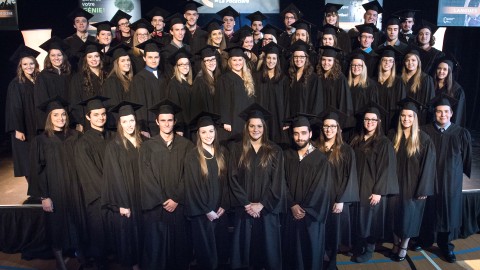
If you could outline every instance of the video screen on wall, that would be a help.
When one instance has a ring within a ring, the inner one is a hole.
[[[344,29],[348,29],[352,28],[356,25],[361,24],[364,22],[363,16],[365,11],[362,5],[369,2],[374,1],[372,0],[326,0],[325,3],[341,4],[344,6],[338,11],[340,20],[340,27]],[[377,28],[381,29],[381,22],[382,14],[379,14],[377,22]],[[377,0],[383,7],[383,0]]]
[[[480,0],[440,0],[438,7],[438,13],[437,22],[438,26],[453,26],[476,27],[480,27]]]
[[[240,13],[248,14],[257,11],[257,10],[263,13],[279,13],[279,0],[194,0],[204,5],[203,7],[199,8],[199,13],[215,13],[219,11],[228,6],[230,6],[236,10]]]

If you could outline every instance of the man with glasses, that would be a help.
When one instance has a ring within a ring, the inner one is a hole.
[[[299,19],[301,18],[302,14],[302,12],[293,4],[288,5],[281,13],[281,17],[282,16],[284,20],[285,30],[278,38],[278,44],[282,47],[288,50],[289,49],[292,42],[292,37],[295,32],[295,28],[291,25],[294,23]]]
[[[379,57],[375,52],[372,47],[372,45],[375,39],[374,37],[378,30],[375,25],[370,23],[371,24],[364,24],[356,26],[359,34],[357,38],[361,46],[352,51],[351,56],[362,54],[365,59],[365,64],[367,68],[368,77],[372,78],[377,74]]]

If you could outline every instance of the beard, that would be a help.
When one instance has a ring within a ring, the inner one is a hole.
[[[300,141],[295,141],[295,145],[297,150],[303,149],[304,148],[308,146],[309,142],[309,140],[300,140],[302,141],[298,140]]]

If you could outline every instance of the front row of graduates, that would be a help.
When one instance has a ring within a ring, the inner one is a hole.
[[[357,244],[362,247],[354,257],[355,262],[366,262],[371,258],[377,241],[388,238],[387,233],[395,233],[391,259],[401,261],[405,259],[409,238],[419,236],[421,226],[438,232],[437,241],[447,261],[454,261],[452,240],[454,231],[460,227],[462,171],[469,175],[471,156],[469,135],[466,130],[450,122],[452,114],[450,101],[441,97],[435,104],[436,122],[419,130],[416,102],[409,100],[404,101],[397,130],[391,134],[392,143],[381,130],[382,109],[374,105],[362,110],[363,124],[350,146],[343,142],[341,125],[345,125],[345,115],[333,109],[320,115],[320,137],[316,148],[312,143],[311,115],[298,114],[288,122],[293,136],[293,147],[284,151],[268,139],[267,122],[271,114],[255,102],[239,115],[245,122],[242,141],[229,145],[229,151],[219,144],[216,128],[219,115],[201,113],[192,121],[190,130],[197,130],[197,145],[174,132],[176,116],[182,109],[167,99],[149,109],[156,115],[159,134],[144,142],[136,124],[135,111],[141,106],[123,101],[110,111],[118,113],[117,134],[104,130],[107,113],[101,97],[95,97],[83,102],[90,127],[83,135],[68,128],[66,102],[57,97],[39,106],[48,115],[44,133],[37,136],[32,147],[32,180],[29,187],[29,195],[41,197],[47,223],[47,234],[57,260],[57,269],[66,269],[62,254],[62,250],[75,249],[81,261],[93,258],[98,267],[105,268],[107,251],[113,251],[122,264],[137,269],[141,265],[143,269],[187,269],[194,256],[200,269],[214,269],[230,260],[230,268],[253,267],[271,269],[321,269],[325,252],[329,258],[328,269],[335,269],[337,249],[341,243],[350,246],[350,231],[357,237]],[[233,235],[228,235],[226,210],[233,212]],[[422,239],[425,246],[434,242],[433,237]],[[394,223],[388,222],[390,215]]]

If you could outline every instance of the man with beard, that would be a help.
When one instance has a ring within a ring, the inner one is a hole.
[[[148,12],[145,16],[148,20],[149,19],[154,29],[152,33],[151,32],[152,39],[163,45],[165,45],[169,43],[171,39],[171,38],[168,33],[164,32],[165,22],[166,18],[168,17],[170,13],[164,9],[158,7],[154,7],[153,9]]]
[[[314,115],[297,114],[297,116],[289,121],[293,130],[293,136],[294,144],[292,148],[285,151],[285,173],[287,188],[287,213],[284,221],[283,244],[284,269],[322,269],[324,246],[325,223],[329,208],[331,185],[331,169],[326,156],[311,144],[312,131],[309,120],[314,118]]]

